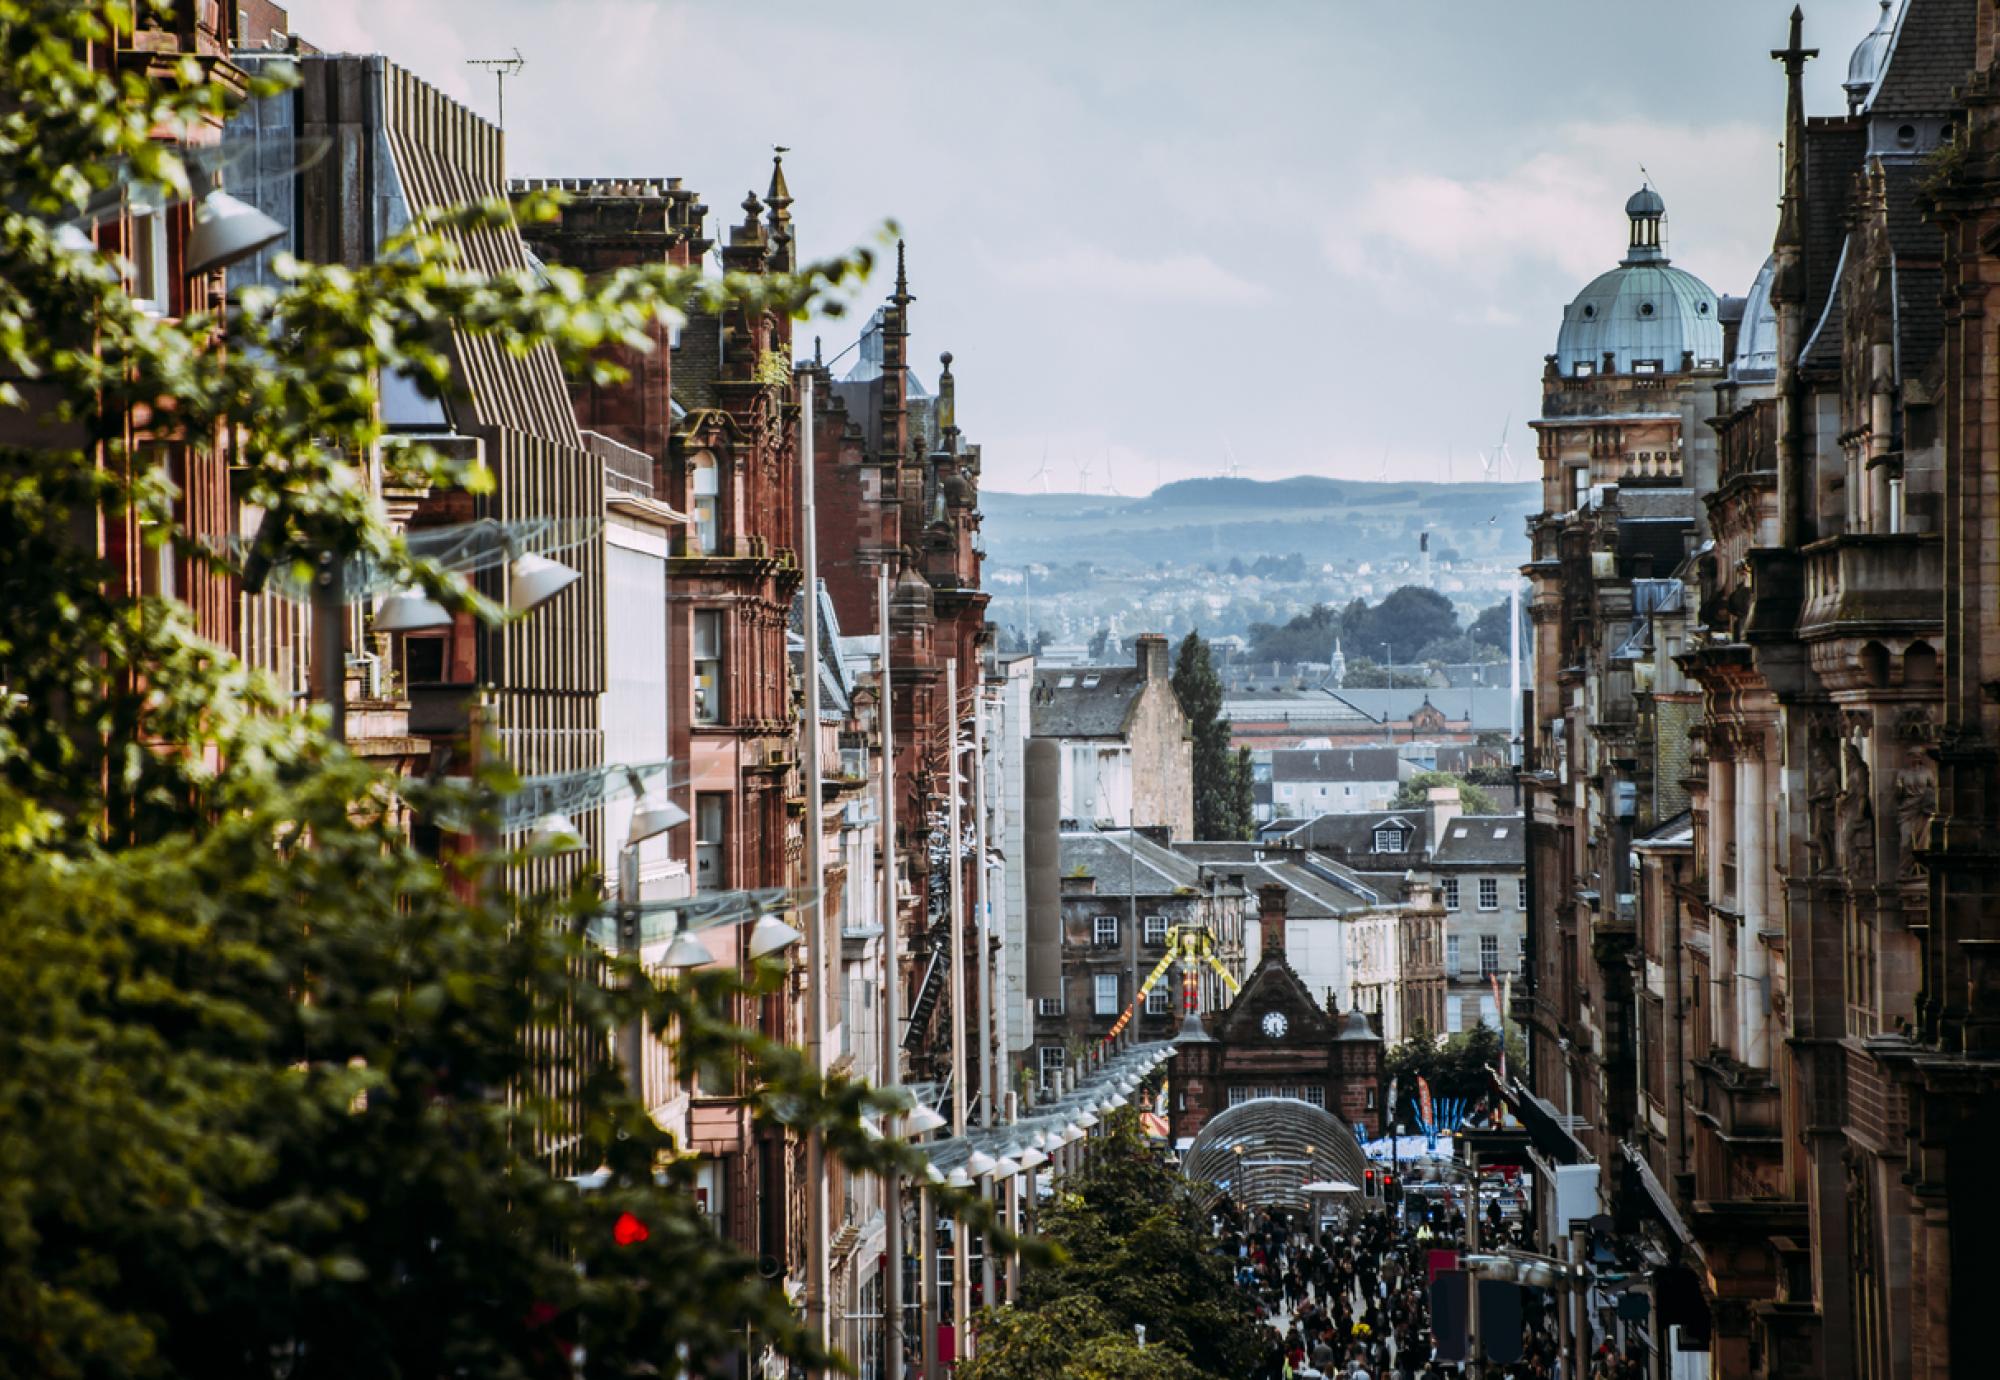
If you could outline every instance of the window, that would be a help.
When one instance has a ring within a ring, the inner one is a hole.
[[[1094,1013],[1099,1016],[1117,1015],[1119,1011],[1119,979],[1117,974],[1099,974],[1094,976]]]
[[[719,472],[715,457],[710,452],[701,451],[691,459],[689,480],[691,516],[694,520],[694,538],[699,551],[704,554],[717,554],[719,542]]]
[[[1450,1034],[1462,1033],[1461,1005],[1461,997],[1449,995],[1445,999],[1445,1033]]]
[[[1100,674],[1095,673],[1085,674],[1082,680],[1082,688],[1089,690],[1097,688],[1101,682]]]
[[[1529,974],[1529,957],[1527,936],[1523,933],[1517,937],[1518,963],[1519,974],[1524,978]]]
[[[412,685],[442,684],[446,678],[446,653],[447,643],[445,637],[428,637],[408,636],[403,641],[403,668],[406,683]]]
[[[1529,908],[1528,894],[1528,883],[1525,877],[1517,879],[1517,908],[1524,912]]]
[[[1066,1049],[1060,1045],[1045,1045],[1038,1048],[1039,1066],[1042,1085],[1046,1088],[1066,1066]]]
[[[1402,830],[1392,827],[1375,829],[1373,836],[1373,853],[1399,853],[1403,851],[1404,843],[1404,834]]]
[[[1591,362],[1577,361],[1573,368],[1573,376],[1579,378],[1587,378],[1592,377],[1595,371]]]
[[[1326,1089],[1321,1085],[1309,1085],[1303,1089],[1303,1098],[1308,1104],[1324,1110]]]
[[[1482,877],[1477,880],[1478,890],[1478,908],[1483,911],[1497,910],[1499,905],[1499,886],[1498,879],[1493,877]]]
[[[166,215],[162,210],[134,207],[131,217],[131,237],[124,256],[132,262],[133,272],[129,295],[135,306],[152,315],[166,315],[170,307]]]
[[[1242,1104],[1250,1100],[1250,1090],[1240,1086],[1233,1086],[1228,1089],[1227,1095],[1229,1107],[1234,1107]]]
[[[1456,911],[1460,908],[1459,881],[1457,877],[1447,877],[1442,880],[1443,903],[1446,911]]]
[[[1500,1024],[1497,1000],[1488,992],[1479,997],[1480,1023],[1500,1030]]]
[[[1445,972],[1448,977],[1460,977],[1460,938],[1455,935],[1447,935],[1446,940]]]
[[[1037,999],[1037,1014],[1044,1017],[1059,1017],[1064,1014],[1065,1004],[1063,996],[1051,997]]]
[[[726,796],[718,793],[701,793],[696,795],[695,826],[695,879],[698,890],[724,889],[726,880],[725,849]]]
[[[1163,945],[1167,942],[1168,921],[1164,915],[1146,915],[1143,920],[1143,934],[1144,942],[1149,945]]]
[[[723,613],[718,610],[697,610],[694,615],[694,706],[693,721],[698,724],[715,724],[722,720]]]
[[[1369,1086],[1366,1090],[1366,1099],[1365,1106],[1367,1110],[1374,1110],[1376,1107],[1376,1090],[1373,1086]]]
[[[1499,938],[1494,935],[1482,935],[1480,939],[1480,964],[1482,977],[1492,977],[1499,973]]]
[[[1150,1016],[1164,1016],[1170,1014],[1171,993],[1163,982],[1155,986],[1147,995],[1146,1014]]]
[[[1093,921],[1093,945],[1100,947],[1115,947],[1119,942],[1119,918],[1114,915],[1097,915]]]

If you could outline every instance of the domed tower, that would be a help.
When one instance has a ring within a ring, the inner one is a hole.
[[[1599,372],[1658,374],[1713,368],[1721,363],[1723,336],[1717,295],[1699,278],[1671,265],[1665,250],[1665,204],[1656,190],[1644,185],[1625,205],[1630,227],[1627,254],[1617,267],[1595,278],[1566,309],[1555,356],[1562,373],[1587,378]]]
[[[1534,423],[1543,467],[1546,511],[1553,514],[1575,511],[1605,486],[1684,488],[1705,472],[1712,479],[1713,442],[1705,420],[1713,414],[1713,386],[1723,375],[1725,344],[1720,298],[1702,279],[1672,264],[1667,254],[1665,201],[1647,184],[1627,200],[1628,244],[1619,264],[1590,281],[1565,309],[1554,352],[1545,359],[1543,416]]]
[[[1880,15],[1877,25],[1857,46],[1851,56],[1846,79],[1842,84],[1847,96],[1849,116],[1856,115],[1865,107],[1879,77],[1891,45],[1893,31],[1892,0],[1880,0]]]

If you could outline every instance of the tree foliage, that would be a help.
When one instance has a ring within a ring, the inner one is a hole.
[[[655,1375],[678,1356],[697,1369],[754,1334],[789,1357],[815,1355],[787,1299],[693,1207],[692,1173],[607,1061],[580,1056],[562,1103],[538,1100],[526,1075],[531,1046],[603,1049],[636,1013],[675,1035],[678,1066],[746,1077],[763,1126],[824,1131],[830,1155],[860,1170],[917,1163],[907,1146],[867,1138],[859,1119],[888,1100],[731,1019],[783,985],[782,964],[653,978],[581,937],[602,889],[588,872],[560,891],[513,892],[519,855],[465,855],[446,868],[409,845],[405,810],[483,812],[511,784],[503,767],[456,791],[391,780],[353,757],[224,648],[204,641],[176,599],[128,593],[88,533],[133,517],[185,559],[234,571],[234,557],[193,530],[164,452],[125,447],[127,417],[150,417],[154,435],[193,448],[228,435],[238,498],[265,511],[270,556],[364,554],[482,619],[500,616],[461,579],[408,557],[354,468],[381,437],[376,379],[395,370],[435,395],[451,388],[450,329],[489,336],[513,352],[548,347],[570,368],[610,381],[607,347],[647,348],[647,326],[694,309],[803,310],[867,267],[864,254],[757,281],[657,266],[589,281],[560,267],[484,278],[458,257],[466,234],[513,232],[513,209],[498,204],[424,216],[374,264],[351,270],[279,260],[277,289],[248,291],[227,317],[159,318],[134,306],[115,262],[56,229],[119,183],[185,198],[190,178],[174,148],[149,136],[221,114],[230,96],[192,59],[157,79],[93,70],[80,55],[135,21],[128,8],[48,0],[0,0],[0,532],[0,680],[0,1150],[0,1373],[60,1377]],[[417,451],[405,481],[481,489],[488,476]],[[609,1171],[603,1190],[584,1194],[552,1170],[551,1142]]]
[[[1106,1131],[1083,1170],[1058,1182],[1058,1198],[1042,1212],[1038,1227],[1063,1258],[1026,1274],[1020,1305],[982,1315],[977,1358],[965,1367],[966,1380],[1039,1380],[1046,1376],[1165,1377],[1248,1374],[1256,1361],[1261,1332],[1208,1231],[1187,1182],[1164,1164],[1139,1133],[1136,1116],[1127,1110],[1105,1120]],[[1134,1325],[1146,1326],[1147,1350],[1136,1352]]]
[[[1417,1077],[1424,1077],[1434,1100],[1450,1096],[1463,1099],[1468,1107],[1492,1096],[1492,1080],[1486,1069],[1500,1067],[1503,1038],[1501,1032],[1482,1022],[1469,1031],[1442,1037],[1427,1032],[1420,1021],[1406,1039],[1391,1048],[1384,1057],[1383,1074],[1396,1081],[1396,1104],[1389,1119],[1416,1127],[1418,1103]],[[1517,1035],[1505,1040],[1512,1069],[1525,1070],[1525,1050]]]
[[[1485,790],[1452,773],[1432,770],[1418,772],[1400,785],[1390,804],[1390,809],[1403,810],[1420,808],[1428,803],[1428,792],[1435,788],[1450,787],[1458,790],[1462,813],[1470,815],[1488,815],[1498,813],[1496,802]]]
[[[1252,823],[1246,758],[1240,760],[1231,747],[1231,722],[1222,715],[1224,689],[1211,661],[1209,647],[1196,632],[1190,632],[1179,647],[1171,683],[1189,723],[1193,742],[1193,777],[1195,837],[1204,840],[1237,840],[1249,837]]]
[[[1358,597],[1339,610],[1322,603],[1279,626],[1263,623],[1251,625],[1249,655],[1252,661],[1327,662],[1338,639],[1351,667],[1358,656],[1389,664],[1422,660],[1425,649],[1460,636],[1456,614],[1448,598],[1421,586],[1402,586],[1373,606]]]

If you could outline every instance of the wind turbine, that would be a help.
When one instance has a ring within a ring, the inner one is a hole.
[[[1112,467],[1112,458],[1108,445],[1105,449],[1104,458],[1106,493],[1112,496],[1122,496],[1116,485]]]
[[[1092,462],[1085,460],[1078,460],[1075,464],[1079,478],[1079,492],[1086,495],[1090,494],[1089,477],[1093,466]]]
[[[1219,477],[1226,479],[1233,479],[1238,477],[1240,470],[1226,436],[1219,432],[1218,439],[1222,447],[1225,458]]]
[[[1049,479],[1050,469],[1048,462],[1048,449],[1046,443],[1043,449],[1040,466],[1036,472],[1030,476],[1030,483],[1040,482],[1041,490],[1046,496],[1050,491]]]

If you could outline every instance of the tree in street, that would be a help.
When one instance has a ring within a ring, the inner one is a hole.
[[[1428,793],[1431,789],[1447,787],[1458,790],[1462,813],[1470,815],[1490,815],[1498,812],[1496,802],[1485,790],[1452,773],[1432,770],[1418,772],[1400,785],[1390,804],[1390,809],[1403,810],[1420,808],[1428,802]]]
[[[1251,1372],[1263,1336],[1216,1248],[1191,1188],[1140,1135],[1136,1115],[1127,1109],[1109,1117],[1084,1169],[1057,1181],[1057,1199],[1042,1212],[1038,1227],[1061,1257],[1026,1273],[1019,1305],[982,1314],[977,1355],[963,1369],[964,1380],[1038,1380],[1051,1375],[1123,1377],[1241,1376]],[[1134,1344],[1134,1325],[1146,1327],[1147,1348],[1140,1354]]]
[[[226,314],[173,320],[135,305],[115,261],[71,230],[92,197],[152,193],[173,206],[193,191],[178,150],[150,135],[217,119],[231,96],[195,59],[109,74],[85,61],[91,49],[127,51],[153,8],[0,0],[0,501],[0,669],[0,1125],[0,1374],[61,1377],[625,1376],[704,1368],[753,1334],[789,1358],[818,1355],[788,1299],[694,1206],[694,1170],[598,1051],[639,1014],[673,1035],[676,1067],[755,1088],[751,1111],[771,1131],[823,1130],[829,1155],[858,1171],[919,1164],[906,1145],[867,1137],[860,1118],[891,1101],[732,1019],[784,986],[782,962],[659,977],[585,942],[603,887],[587,870],[568,887],[517,890],[528,855],[466,852],[445,866],[411,846],[406,815],[486,821],[513,781],[497,767],[466,788],[397,780],[358,760],[225,648],[199,638],[188,607],[170,594],[132,592],[89,534],[126,526],[192,566],[241,573],[233,554],[192,527],[171,457],[228,438],[237,500],[262,511],[267,553],[283,568],[310,551],[369,561],[475,618],[502,616],[461,578],[410,556],[356,474],[383,438],[377,379],[394,372],[435,397],[452,385],[452,331],[486,336],[506,350],[550,349],[571,370],[608,379],[607,346],[646,349],[650,324],[732,304],[801,312],[866,266],[857,256],[754,283],[659,264],[588,281],[562,267],[486,277],[459,257],[465,237],[510,234],[546,202],[426,214],[359,269],[276,260],[277,287],[246,290]],[[410,447],[402,483],[486,492],[483,469]],[[557,1034],[570,1055],[561,1102],[535,1093]],[[607,1172],[601,1190],[580,1193],[551,1151]],[[137,415],[161,445],[128,449],[125,423]]]
[[[1231,722],[1222,716],[1224,690],[1210,659],[1209,647],[1196,632],[1190,632],[1179,646],[1171,684],[1188,719],[1193,743],[1193,778],[1195,837],[1204,840],[1231,840],[1248,838],[1251,825],[1247,784],[1231,745]]]

